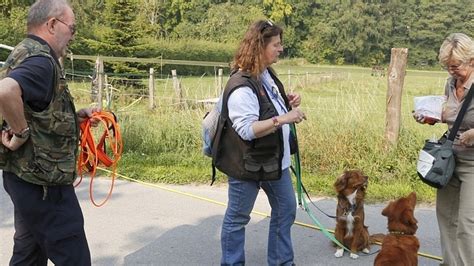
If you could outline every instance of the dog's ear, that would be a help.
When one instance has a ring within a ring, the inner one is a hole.
[[[334,186],[335,189],[338,193],[345,189],[347,185],[347,174],[345,171],[343,174],[336,179]]]

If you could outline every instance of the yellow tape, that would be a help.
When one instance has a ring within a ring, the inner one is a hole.
[[[214,200],[204,197],[181,191],[156,184],[146,182],[138,180],[116,173],[116,175],[133,182],[161,189],[167,191],[187,196],[212,203],[223,206],[227,206],[227,204],[219,201]],[[321,229],[317,226],[296,221],[293,224],[321,231]],[[425,253],[419,252],[418,251],[418,255],[427,258],[435,260],[442,261],[441,257]],[[271,216],[262,212],[256,211],[252,211],[252,213],[265,217],[269,218]],[[98,167],[98,169],[108,172],[110,172],[109,170]],[[334,234],[334,230],[327,229],[328,231]],[[382,243],[376,242],[377,245],[381,245]]]

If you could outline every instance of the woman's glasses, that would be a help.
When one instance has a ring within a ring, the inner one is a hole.
[[[457,64],[447,65],[443,66],[443,69],[450,71],[457,71],[461,69],[462,69],[462,67],[466,64],[464,63],[461,63]]]

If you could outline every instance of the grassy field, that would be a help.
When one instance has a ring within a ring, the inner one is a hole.
[[[309,119],[297,126],[302,162],[303,182],[311,194],[319,196],[334,196],[333,185],[335,179],[346,169],[362,169],[369,177],[368,201],[374,202],[392,199],[416,190],[419,201],[430,203],[434,200],[434,190],[421,182],[416,175],[416,158],[425,138],[440,135],[446,129],[445,125],[430,126],[417,124],[411,116],[414,96],[441,94],[447,76],[445,72],[408,70],[404,83],[402,106],[402,121],[398,145],[386,152],[384,136],[387,82],[387,77],[372,76],[371,69],[361,67],[301,65],[284,62],[275,67],[288,92],[294,91],[302,95],[302,108]],[[183,93],[180,103],[174,91],[171,78],[156,81],[157,109],[148,111],[147,88],[115,88],[111,108],[119,117],[125,144],[124,155],[119,167],[119,173],[142,180],[177,184],[194,183],[209,184],[211,174],[210,159],[201,154],[201,119],[210,107],[196,101],[219,96],[216,87],[217,81],[215,77],[204,76],[200,77],[180,77]],[[89,83],[74,82],[70,85],[78,106],[89,105]],[[219,174],[218,182],[226,182],[225,176]]]

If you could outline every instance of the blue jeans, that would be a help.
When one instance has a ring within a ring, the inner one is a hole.
[[[291,238],[291,227],[295,221],[296,209],[296,200],[290,174],[289,169],[284,169],[280,180],[272,181],[265,181],[261,182],[241,180],[229,177],[228,182],[228,204],[223,223],[221,233],[221,244],[222,252],[221,265],[245,265],[245,259],[244,245],[245,241],[245,227],[250,220],[250,214],[253,208],[260,186],[265,191],[272,209],[269,231],[267,258],[268,265],[292,265],[294,257]]]

